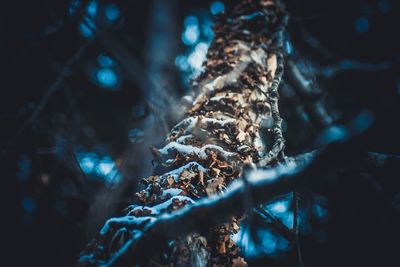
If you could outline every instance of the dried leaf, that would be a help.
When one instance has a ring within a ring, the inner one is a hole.
[[[246,137],[246,133],[241,130],[238,131],[240,132],[236,135],[236,138],[240,144],[241,143],[244,141],[245,141]]]
[[[248,266],[246,262],[242,257],[238,257],[238,258],[233,259],[232,263],[232,267],[244,267]]]
[[[218,192],[218,187],[223,184],[224,181],[223,178],[213,178],[207,182],[206,192],[208,196],[210,196]]]
[[[184,170],[180,175],[180,180],[185,180],[189,181],[193,179],[191,178],[194,178],[197,174],[196,172],[192,172],[188,170]]]
[[[199,182],[203,187],[204,185],[204,173],[201,169],[199,172]]]

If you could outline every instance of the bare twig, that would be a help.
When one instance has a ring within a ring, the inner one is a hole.
[[[46,106],[51,97],[62,87],[64,81],[70,74],[71,69],[79,60],[88,48],[96,42],[99,37],[100,37],[117,24],[115,23],[109,25],[100,31],[91,39],[78,48],[78,49],[63,65],[61,70],[52,84],[48,86],[40,102],[35,109],[28,119],[23,122],[17,131],[15,136],[13,140],[11,140],[2,152],[4,154],[8,153],[8,152],[13,146],[18,138],[37,118]]]
[[[179,236],[185,236],[193,231],[204,232],[214,225],[225,220],[229,216],[240,214],[244,212],[243,199],[245,196],[243,181],[238,181],[227,189],[226,193],[209,199],[204,199],[191,206],[187,206],[180,210],[169,214],[165,214],[152,223],[147,226],[140,235],[130,241],[116,253],[107,266],[123,266],[131,264],[133,260],[141,262],[145,262],[155,252],[165,249],[167,240],[173,239]],[[305,185],[309,185],[321,179],[327,172],[338,167],[351,164],[359,158],[359,151],[356,149],[349,149],[349,144],[333,144],[324,149],[313,161],[311,155],[299,155],[300,160],[295,162],[302,162],[306,164],[300,164],[293,168],[287,168],[287,165],[270,169],[256,175],[260,178],[255,180],[254,175],[249,177],[249,189],[252,193],[253,201],[254,205],[259,205],[278,196]],[[151,245],[152,251],[146,249]]]
[[[79,48],[65,63],[54,82],[48,87],[40,102],[34,111],[30,116],[21,126],[17,132],[17,136],[19,136],[31,123],[35,121],[37,117],[44,108],[52,95],[61,88],[61,86],[65,78],[69,75],[71,67],[80,59],[82,55],[93,42],[94,41],[90,41],[79,47]]]
[[[280,86],[284,71],[284,60],[283,35],[287,22],[288,18],[284,17],[280,26],[280,29],[275,36],[276,40],[276,45],[277,67],[275,72],[275,76],[269,89],[267,93],[268,100],[271,104],[271,111],[273,122],[272,133],[273,131],[274,137],[273,144],[271,150],[263,158],[259,163],[259,166],[266,166],[272,162],[272,161],[277,159],[280,154],[282,159],[284,157],[284,153],[285,141],[283,136],[282,125],[282,119],[279,112],[278,101],[279,97],[278,88]]]
[[[302,257],[300,244],[299,239],[299,226],[298,222],[299,212],[299,194],[295,189],[293,192],[293,204],[294,208],[293,221],[293,229],[295,240],[295,246],[296,248],[298,261],[299,267],[304,267]]]
[[[256,214],[262,218],[264,220],[268,219],[267,220],[271,221],[271,224],[274,229],[289,241],[291,241],[295,240],[294,232],[290,229],[278,219],[274,216],[271,214],[261,206],[257,208],[255,208],[255,214]]]
[[[400,63],[400,56],[395,56],[393,59],[376,62],[367,62],[354,59],[343,59],[336,63],[331,65],[325,66],[315,67],[315,75],[329,79],[339,74],[351,71],[358,72],[374,72],[385,71],[390,69],[394,67]]]
[[[314,84],[306,79],[293,61],[289,61],[287,70],[286,75],[288,83],[290,84],[303,103],[306,111],[310,115],[310,119],[313,124],[319,128],[324,128],[332,124],[332,119],[328,113],[325,107],[321,101],[321,91],[315,88]]]

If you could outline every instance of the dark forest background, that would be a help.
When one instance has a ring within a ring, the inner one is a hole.
[[[71,266],[77,259],[82,248],[98,231],[106,219],[118,213],[134,199],[138,179],[152,173],[150,146],[160,144],[167,129],[177,121],[180,103],[178,99],[190,91],[189,79],[199,72],[212,36],[212,26],[217,15],[233,6],[236,1],[182,0],[117,1],[91,0],[54,1],[38,0],[34,1],[9,1],[1,3],[1,94],[0,99],[2,202],[5,207],[2,211],[2,243],[8,248],[2,251],[11,258],[10,266]],[[360,128],[365,124],[373,123],[361,136],[361,142],[368,151],[399,155],[400,148],[400,66],[400,2],[392,0],[358,0],[350,1],[286,0],[290,19],[287,49],[324,93],[326,103],[336,123],[348,123],[361,114],[368,114],[368,121],[355,120]],[[301,203],[305,217],[300,239],[305,266],[399,266],[400,220],[400,194],[398,165],[390,165],[383,171],[372,169],[344,173],[345,179],[303,192]],[[311,150],[318,132],[308,121],[288,92],[283,92],[281,107],[285,124],[288,156]],[[251,264],[263,266],[293,266],[291,253],[275,234],[275,247],[252,254]],[[278,204],[276,212],[281,212]]]

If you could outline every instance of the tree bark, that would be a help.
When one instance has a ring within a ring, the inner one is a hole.
[[[186,110],[185,118],[174,127],[167,136],[164,148],[152,149],[157,163],[154,175],[142,180],[144,189],[136,194],[141,205],[132,205],[127,208],[127,216],[110,219],[101,230],[98,238],[90,243],[80,258],[80,266],[109,265],[126,246],[128,239],[132,242],[140,236],[147,223],[161,217],[166,213],[179,209],[199,199],[222,194],[228,185],[242,176],[244,166],[271,165],[283,156],[284,143],[278,106],[278,88],[283,74],[284,62],[283,35],[287,19],[282,4],[277,0],[243,0],[232,11],[220,18],[219,24],[215,28],[215,38],[209,49],[203,72],[193,83],[195,98],[189,96],[185,98],[190,103]],[[239,230],[240,217],[232,217],[227,222],[212,228],[206,233],[192,233],[184,238],[159,240],[160,243],[168,243],[163,252],[153,254],[146,265],[153,266],[247,266],[237,247],[229,236]],[[142,260],[132,259],[131,265]]]

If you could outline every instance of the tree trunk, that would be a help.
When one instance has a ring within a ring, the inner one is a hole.
[[[184,97],[189,104],[186,110],[186,117],[173,128],[166,138],[166,146],[153,150],[157,164],[154,175],[142,180],[144,187],[137,195],[141,205],[133,205],[127,208],[127,216],[110,219],[101,230],[99,238],[91,242],[81,256],[80,262],[83,266],[106,264],[112,265],[122,252],[128,239],[134,242],[146,224],[159,218],[164,213],[179,209],[201,198],[224,193],[224,189],[233,181],[242,176],[244,166],[270,165],[283,156],[284,143],[278,106],[278,91],[284,67],[283,33],[286,22],[286,17],[282,6],[278,0],[244,0],[226,15],[220,18],[219,24],[215,28],[215,38],[208,52],[205,70],[193,83],[196,98]],[[149,255],[143,255],[143,259],[131,259],[130,266],[148,259],[145,265],[156,266],[246,266],[245,260],[240,256],[239,249],[229,236],[239,230],[239,218],[233,217],[223,224],[217,226],[205,233],[194,233],[186,237],[175,240],[159,240],[168,243],[163,251],[153,251],[149,248]]]

